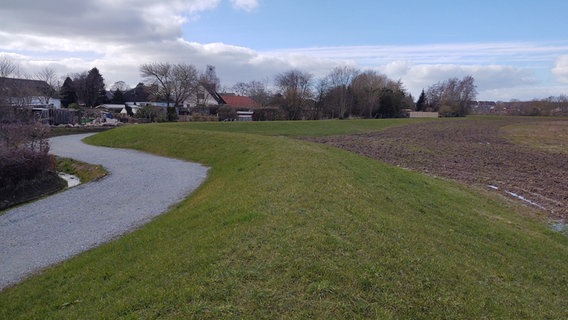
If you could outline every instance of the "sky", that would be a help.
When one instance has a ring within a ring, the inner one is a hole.
[[[133,86],[142,81],[139,69],[141,64],[154,62],[189,63],[204,71],[207,65],[214,65],[222,86],[229,87],[240,81],[261,81],[271,86],[276,75],[294,69],[311,73],[316,79],[327,75],[335,67],[346,66],[383,73],[393,80],[401,80],[408,92],[417,98],[421,91],[438,82],[454,77],[474,76],[479,100],[527,100],[568,94],[568,0],[519,1],[507,0],[430,0],[366,1],[348,0],[120,0],[0,0],[0,54],[19,64],[20,70],[31,75],[46,67],[53,68],[60,77],[98,67],[108,88],[118,80]]]

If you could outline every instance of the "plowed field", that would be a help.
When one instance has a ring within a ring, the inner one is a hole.
[[[488,119],[468,119],[444,120],[391,128],[374,133],[314,138],[309,140],[331,145],[398,166],[455,180],[470,185],[476,185],[502,193],[529,206],[541,208],[552,218],[568,218],[568,141],[558,141],[558,129],[565,133],[568,126],[568,120],[532,118],[510,118]],[[530,143],[523,143],[523,137],[518,135],[519,127],[539,128],[539,132],[546,140],[549,131],[548,138],[555,143],[555,148],[539,148],[538,143],[527,138]],[[511,128],[516,128],[513,144]],[[555,130],[546,130],[553,126]]]

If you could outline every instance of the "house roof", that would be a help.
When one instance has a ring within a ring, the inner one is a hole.
[[[40,80],[23,79],[13,78],[0,77],[0,89],[5,92],[9,94],[13,93],[15,91],[21,91],[22,89],[26,89],[32,91],[28,93],[34,94],[38,94],[47,90],[51,89],[47,82]]]
[[[121,110],[126,106],[123,104],[102,104],[95,107],[95,108],[99,109],[103,108],[109,110]]]
[[[123,92],[123,97],[124,101],[138,102],[142,102],[149,101],[149,94],[144,85],[139,84],[134,88]]]
[[[232,107],[240,107],[253,108],[257,108],[261,106],[255,101],[249,97],[245,96],[225,95],[221,95],[222,100],[224,101],[226,105],[228,105]]]

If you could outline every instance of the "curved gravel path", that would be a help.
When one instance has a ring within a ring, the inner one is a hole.
[[[47,198],[9,210],[0,217],[0,290],[18,282],[31,274],[135,229],[168,209],[172,205],[182,200],[196,188],[206,178],[207,168],[198,164],[156,156],[131,150],[89,146],[79,141],[90,134],[64,136],[51,139],[51,153],[60,156],[72,158],[94,164],[102,164],[111,174],[100,180],[75,187]]]

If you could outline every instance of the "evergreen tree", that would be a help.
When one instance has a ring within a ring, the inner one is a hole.
[[[175,107],[167,107],[166,110],[167,111],[166,113],[167,121],[172,122],[179,120],[177,119],[179,118]]]
[[[103,89],[103,90],[100,91],[96,101],[94,105],[97,106],[102,104],[106,104],[110,102],[110,100],[107,95],[107,91]]]
[[[61,102],[62,106],[66,108],[70,106],[69,105],[73,103],[77,103],[77,96],[72,79],[69,77],[67,77],[64,82],[60,90]]]
[[[426,95],[424,90],[423,89],[416,104],[416,111],[425,111],[426,107]]]
[[[120,88],[117,88],[113,94],[113,99],[110,101],[114,104],[124,104],[125,102],[124,95]]]
[[[98,69],[95,67],[89,71],[85,80],[85,104],[88,109],[95,106],[97,102],[101,101],[101,94],[105,89],[104,79],[101,75]]]

